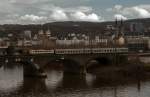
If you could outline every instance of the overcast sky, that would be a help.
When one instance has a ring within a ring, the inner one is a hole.
[[[44,23],[48,22],[63,21],[83,21],[100,22],[104,21],[113,20],[116,18],[121,19],[121,18],[127,20],[125,19],[140,18],[150,18],[150,0],[0,0],[0,24],[27,24]]]

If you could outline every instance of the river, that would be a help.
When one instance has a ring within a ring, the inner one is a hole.
[[[127,79],[123,81],[118,79],[116,80],[105,80],[99,79],[96,75],[88,74],[80,76],[70,75],[63,74],[63,71],[59,70],[47,69],[46,72],[48,76],[47,78],[40,78],[42,79],[36,78],[23,78],[23,67],[18,65],[12,65],[14,66],[8,65],[3,65],[0,69],[0,97],[150,97],[150,80],[132,79]]]

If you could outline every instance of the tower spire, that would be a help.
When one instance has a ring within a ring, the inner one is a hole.
[[[115,25],[117,28],[118,24],[118,21],[116,17],[115,21]]]
[[[123,19],[121,18],[120,30],[120,33],[123,37]]]
[[[49,38],[51,36],[51,32],[49,28],[49,26],[48,24],[46,34]]]
[[[123,23],[123,19],[121,17],[121,26]]]
[[[44,25],[40,24],[40,28],[38,33],[40,34],[38,35],[43,35],[44,34],[43,30],[43,26]]]

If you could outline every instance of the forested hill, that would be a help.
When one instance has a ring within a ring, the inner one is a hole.
[[[25,30],[31,30],[34,35],[35,32],[36,34],[38,30],[43,29],[45,30],[49,28],[51,30],[52,34],[56,34],[57,31],[57,34],[64,32],[75,32],[79,33],[84,32],[84,33],[93,32],[101,33],[105,32],[106,25],[114,25],[115,23],[114,21],[104,22],[83,22],[79,21],[75,22],[71,21],[67,21],[65,22],[57,22],[47,23],[43,25],[43,26],[42,28],[40,24],[31,24],[27,25],[15,24],[10,24],[0,25],[0,36],[2,36],[8,33],[14,33],[16,34],[21,33]],[[129,24],[132,22],[138,22],[143,23],[143,24],[146,28],[150,27],[150,18],[147,18],[143,19],[135,19],[124,21],[125,30],[128,31],[129,29]]]

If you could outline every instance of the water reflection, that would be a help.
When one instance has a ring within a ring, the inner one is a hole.
[[[63,89],[67,88],[74,89],[83,89],[87,88],[86,77],[85,75],[80,75],[82,76],[77,75],[67,74],[64,73],[62,81],[61,88],[65,88]]]
[[[47,75],[46,84],[49,90],[53,90],[53,91],[57,89],[57,87],[58,89],[60,85],[61,85],[63,77],[63,72],[61,71],[50,70],[46,71],[47,73]]]
[[[19,93],[25,96],[34,95],[32,94],[36,95],[43,94],[47,92],[47,87],[46,86],[45,79],[40,78],[42,79],[32,78],[24,78],[24,79],[21,86],[19,88],[18,93]]]
[[[80,76],[62,73],[64,72],[60,70],[46,70],[47,74],[48,74],[48,78],[44,79],[30,78],[23,78],[23,67],[20,65],[16,65],[18,66],[13,65],[9,66],[11,64],[6,64],[8,65],[3,65],[0,69],[0,97],[150,97],[150,81],[148,80],[139,79],[131,78],[127,78],[123,77],[106,79],[100,77],[100,75],[91,75],[93,74],[80,75]]]
[[[0,69],[0,97],[12,97],[8,95],[12,94],[11,93],[15,94],[19,87],[22,83],[23,78],[22,77],[23,73],[22,72],[22,67],[17,66],[13,66],[13,68],[8,68],[10,67],[6,68],[6,67],[8,67],[3,65]]]
[[[27,96],[32,97],[32,96],[35,97],[39,97],[43,95],[43,94],[47,94],[47,90],[45,82],[45,79],[40,79],[26,78],[28,79],[24,79],[21,83],[20,85],[16,85],[18,86],[11,89],[12,91],[5,90],[1,92],[0,97],[2,96],[3,97],[29,97]]]

